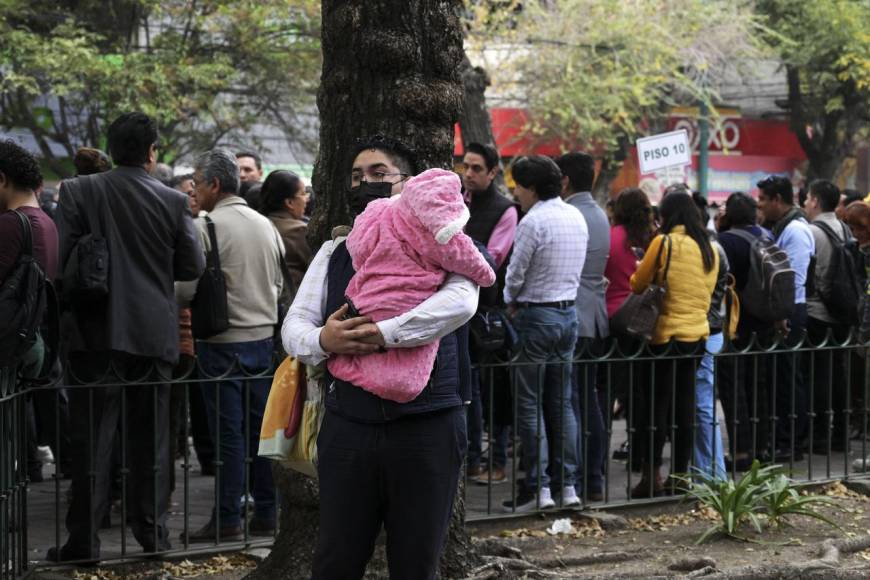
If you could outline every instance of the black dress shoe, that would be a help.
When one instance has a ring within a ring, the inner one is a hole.
[[[793,457],[792,454],[791,449],[785,448],[787,449],[777,449],[774,454],[772,461],[779,464],[802,461],[804,458],[804,453],[799,449],[795,449]]]
[[[180,535],[180,540],[184,543],[215,543],[218,539],[217,530],[214,521],[212,520],[197,531],[186,534],[183,531]],[[219,540],[222,542],[233,542],[242,540],[244,537],[240,526],[226,526],[220,528]]]
[[[76,562],[79,566],[94,566],[99,563],[99,555],[94,556],[83,552],[79,553],[73,551],[64,546],[59,549],[56,547],[51,547],[46,554],[46,561],[57,563]]]
[[[276,527],[274,520],[267,520],[262,518],[254,517],[249,521],[248,530],[251,536],[268,537],[274,536]]]
[[[729,457],[725,457],[725,466],[726,472],[730,472],[734,471],[739,472],[745,472],[750,470],[753,462],[753,458],[746,457],[733,460]]]

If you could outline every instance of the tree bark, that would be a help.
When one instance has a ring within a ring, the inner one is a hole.
[[[473,66],[467,56],[464,53],[461,68],[461,77],[463,85],[463,101],[464,105],[459,117],[459,122],[463,144],[463,148],[473,141],[484,144],[496,145],[493,134],[490,116],[485,102],[485,90],[490,84],[490,80],[484,68]]]
[[[345,0],[322,0],[322,35],[323,67],[317,102],[320,115],[320,147],[313,180],[314,189],[318,194],[318,205],[309,228],[315,248],[328,238],[332,227],[349,222],[345,200],[355,139],[379,132],[401,140],[415,149],[419,167],[451,167],[454,126],[464,99],[459,70],[463,54],[460,12],[463,6],[461,0],[409,0],[399,5],[388,0],[349,1]]]
[[[400,5],[390,0],[322,0],[322,33],[323,67],[317,101],[320,117],[320,145],[313,182],[319,200],[309,227],[309,240],[314,248],[330,237],[333,227],[350,223],[346,199],[355,142],[358,138],[379,133],[401,140],[415,151],[418,169],[452,166],[453,132],[464,98],[459,72],[464,50],[460,17],[462,0],[407,0]],[[313,483],[294,473],[277,478],[282,500],[281,530],[271,554],[250,579],[309,577],[318,517],[316,508],[310,505]],[[464,525],[464,502],[459,497],[456,502],[443,561],[443,577],[460,577],[478,563]]]
[[[489,76],[482,67],[474,67],[464,52],[461,67],[461,76],[463,87],[463,107],[459,117],[459,123],[464,151],[468,144],[474,142],[491,145],[497,148],[493,132],[490,114],[486,104],[485,92],[490,83]],[[504,175],[500,170],[495,179],[496,186],[501,190],[505,189]]]

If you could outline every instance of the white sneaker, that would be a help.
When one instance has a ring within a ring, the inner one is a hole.
[[[526,513],[538,510],[549,509],[555,507],[555,501],[552,499],[551,492],[549,487],[542,487],[537,496],[534,493],[521,491],[518,497],[514,500],[508,500],[503,503],[503,508],[506,513]]]
[[[581,501],[576,492],[574,486],[565,486],[562,490],[562,507],[572,507],[581,505]]]
[[[44,464],[50,464],[55,462],[54,457],[50,447],[48,446],[37,446],[37,457],[40,462]]]
[[[852,471],[861,473],[865,472],[870,471],[870,455],[866,458],[861,458],[855,459],[852,463]]]

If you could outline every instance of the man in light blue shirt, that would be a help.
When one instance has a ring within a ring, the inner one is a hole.
[[[786,335],[785,344],[788,349],[800,342],[806,327],[807,319],[806,286],[812,258],[815,254],[815,243],[813,234],[803,214],[794,205],[793,187],[789,178],[771,175],[758,183],[758,207],[767,221],[773,223],[772,231],[776,244],[788,255],[791,266],[795,273],[795,308],[791,319],[777,323],[777,328]],[[771,415],[775,418],[776,444],[772,459],[777,462],[793,462],[803,459],[802,444],[808,425],[809,399],[798,356],[793,353],[775,355],[777,374],[775,406]]]

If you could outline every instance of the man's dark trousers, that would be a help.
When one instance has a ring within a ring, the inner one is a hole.
[[[817,450],[826,452],[829,441],[834,451],[844,450],[848,441],[847,412],[850,396],[847,370],[850,352],[844,349],[829,349],[833,345],[845,343],[849,336],[850,329],[848,325],[830,323],[813,318],[807,318],[807,337],[811,346],[817,346],[827,341],[828,349],[813,350],[805,353],[804,361],[805,365],[804,372],[807,389],[812,394],[809,398],[813,411],[813,446]]]
[[[127,517],[135,538],[148,551],[167,549],[169,545],[166,524],[169,495],[169,386],[164,383],[171,375],[171,364],[157,359],[106,351],[71,354],[69,368],[71,429],[73,456],[72,495],[66,519],[67,530],[71,534],[64,550],[74,557],[98,557],[100,542],[97,532],[109,507],[112,449],[121,424],[127,435],[123,451],[129,473],[126,478]],[[87,387],[75,386],[95,382],[113,385],[102,387]],[[120,385],[132,381],[150,384]]]
[[[786,461],[792,457],[792,448],[796,456],[801,450],[802,440],[808,429],[809,396],[801,362],[801,353],[796,350],[805,332],[807,323],[807,304],[798,302],[789,321],[790,329],[784,341],[784,351],[771,355],[775,366],[771,372],[775,372],[776,380],[772,382],[776,390],[774,394],[775,412],[776,455],[780,457],[779,461]]]
[[[391,580],[424,580],[434,577],[444,542],[467,444],[465,408],[453,408],[407,416],[383,423],[365,423],[349,420],[332,411],[326,413],[317,442],[320,489],[320,534],[312,574],[315,580],[338,580],[362,578],[382,525],[387,533],[387,556]]]

